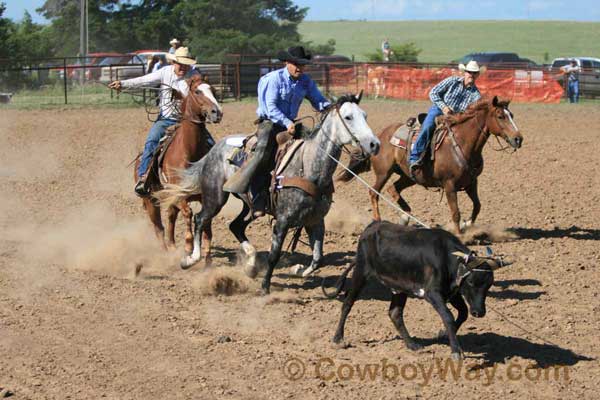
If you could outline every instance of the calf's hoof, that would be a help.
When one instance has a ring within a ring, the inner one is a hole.
[[[334,342],[334,347],[340,349],[345,349],[349,347],[351,347],[343,340],[345,339],[341,336],[337,336],[336,334],[332,340],[333,344]]]
[[[409,350],[414,351],[422,350],[423,346],[411,340],[412,341],[405,341],[406,346]]]

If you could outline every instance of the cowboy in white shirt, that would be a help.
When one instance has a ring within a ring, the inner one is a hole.
[[[153,154],[167,128],[177,123],[181,117],[179,110],[181,99],[187,95],[189,90],[186,79],[199,72],[191,66],[197,61],[191,55],[187,47],[179,47],[174,54],[165,55],[173,63],[156,71],[140,77],[121,81],[114,81],[109,84],[110,88],[118,90],[122,88],[133,88],[160,84],[161,88],[160,95],[160,113],[150,130],[148,134],[138,169],[138,181],[135,187],[135,192],[141,196],[149,195],[145,184]],[[178,93],[177,97],[174,92]]]

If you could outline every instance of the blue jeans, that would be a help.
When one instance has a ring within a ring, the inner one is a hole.
[[[579,98],[579,81],[577,80],[569,80],[568,85],[568,90],[567,90],[570,103],[577,103]]]
[[[411,164],[417,161],[422,153],[426,150],[428,144],[435,130],[435,118],[443,113],[434,103],[430,108],[426,117],[422,125],[421,130],[417,139],[412,149],[409,162]]]
[[[155,150],[158,146],[160,140],[164,135],[167,128],[177,123],[177,121],[172,119],[166,119],[161,116],[159,116],[158,120],[153,124],[148,134],[138,170],[138,178],[145,174],[147,170]]]

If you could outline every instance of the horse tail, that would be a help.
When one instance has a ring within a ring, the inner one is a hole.
[[[163,189],[153,194],[153,197],[160,201],[161,206],[168,208],[177,204],[181,201],[193,195],[201,193],[201,187],[203,164],[204,166],[203,158],[199,161],[191,164],[189,168],[179,171],[179,175],[182,181],[178,184],[171,184],[167,183],[163,185]]]
[[[323,293],[327,298],[332,299],[336,298],[340,293],[343,289],[345,282],[350,271],[354,268],[356,264],[356,260],[353,260],[346,269],[341,275],[338,279],[335,285],[336,290],[331,293],[327,293],[325,286],[325,279],[322,280],[321,288]]]
[[[356,174],[357,175],[361,173],[369,171],[371,168],[371,162],[370,157],[361,157],[359,158],[356,154],[352,154],[350,162],[347,168],[353,173],[350,172],[346,169],[344,169],[337,174],[336,181],[348,182],[354,179],[356,177],[352,173]]]

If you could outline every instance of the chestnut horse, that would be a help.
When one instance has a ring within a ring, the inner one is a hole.
[[[205,123],[219,123],[222,117],[222,110],[214,96],[210,86],[202,81],[199,76],[194,76],[188,80],[189,94],[184,98],[181,106],[182,118],[172,140],[163,157],[160,177],[154,176],[148,178],[154,180],[149,184],[151,193],[161,190],[164,183],[179,184],[179,172],[187,168],[191,163],[200,160],[209,150],[213,143],[210,134],[206,128]],[[151,196],[142,198],[144,208],[147,212],[152,223],[157,237],[167,249],[175,249],[175,225],[179,212],[182,212],[186,222],[185,241],[185,249],[189,254],[193,247],[192,219],[193,213],[189,205],[190,201],[200,201],[200,196],[184,199],[177,204],[169,207],[167,212],[168,216],[167,237],[165,242],[161,213],[160,203]],[[203,233],[208,243],[212,235],[210,225]],[[137,157],[134,168],[134,180],[137,180],[139,157]]]
[[[452,216],[455,232],[461,232],[460,213],[457,201],[457,192],[464,190],[474,204],[470,220],[464,223],[465,227],[474,223],[481,209],[477,188],[477,179],[483,169],[482,150],[491,134],[502,138],[515,150],[521,147],[523,138],[512,117],[512,113],[508,109],[509,101],[503,100],[493,97],[493,99],[481,99],[468,107],[465,112],[447,117],[451,131],[446,134],[435,154],[433,164],[427,163],[415,173],[414,180],[410,177],[406,158],[408,151],[391,145],[390,138],[403,123],[396,123],[385,128],[378,136],[381,142],[381,151],[375,156],[365,159],[352,158],[349,169],[356,173],[366,172],[372,167],[377,178],[373,188],[379,192],[394,173],[401,175],[387,191],[404,211],[410,212],[411,208],[401,196],[403,190],[417,183],[425,187],[439,187],[444,190]],[[370,192],[374,220],[381,220],[378,204],[379,197],[375,192]],[[353,175],[343,170],[338,176],[337,180],[347,182],[353,179]],[[403,218],[403,223],[409,223],[408,218]]]

